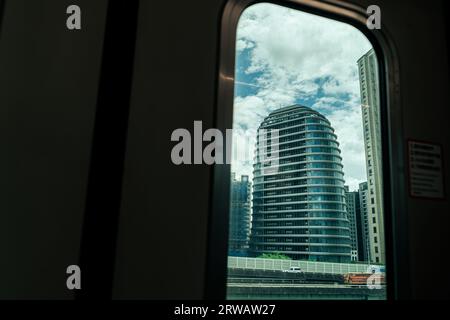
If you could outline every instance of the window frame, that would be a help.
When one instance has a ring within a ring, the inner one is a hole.
[[[215,113],[215,127],[223,132],[233,126],[235,62],[237,26],[242,13],[247,8],[258,3],[270,3],[328,18],[352,25],[365,35],[372,45],[378,59],[380,91],[380,119],[382,144],[383,176],[383,196],[385,235],[385,245],[387,284],[387,300],[410,298],[406,195],[405,140],[403,134],[403,129],[400,99],[399,65],[395,46],[384,24],[379,30],[369,30],[366,25],[367,15],[365,8],[350,3],[332,0],[319,1],[301,0],[228,0],[224,7],[220,29],[219,64],[218,68],[217,97]],[[226,299],[230,188],[231,168],[230,163],[212,166],[210,204],[204,295],[206,299]]]

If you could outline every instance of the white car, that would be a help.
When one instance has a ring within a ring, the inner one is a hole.
[[[299,267],[290,267],[289,269],[285,270],[283,270],[283,272],[296,273],[301,273],[303,272],[301,268]]]

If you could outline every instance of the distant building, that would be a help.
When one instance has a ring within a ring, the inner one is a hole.
[[[358,230],[357,213],[360,209],[359,204],[359,192],[349,191],[349,187],[345,186],[346,203],[347,217],[349,221],[350,232],[351,252],[351,261],[359,261],[358,250]]]
[[[248,176],[242,175],[240,180],[237,180],[234,173],[232,173],[231,190],[230,213],[229,244],[229,255],[238,256],[243,256],[247,255],[250,231],[250,206],[251,184],[249,181]]]
[[[370,256],[371,262],[378,263],[385,263],[384,223],[383,202],[382,193],[383,189],[382,182],[382,166],[380,117],[378,65],[375,53],[372,49],[358,60],[361,100],[366,162],[368,188],[367,199],[368,225],[370,249]]]
[[[368,194],[367,182],[359,183],[359,191],[358,189],[359,197],[359,206],[360,210],[356,211],[357,218],[358,234],[358,251],[359,261],[370,261],[370,251],[369,234],[369,230],[367,214],[367,192]]]
[[[276,110],[268,115],[261,124],[258,130],[255,162],[254,166],[252,227],[250,247],[251,253],[256,256],[266,253],[280,253],[299,260],[334,262],[349,262],[351,257],[349,226],[346,211],[342,159],[337,138],[329,121],[325,116],[307,107],[295,105]],[[278,139],[273,139],[273,130],[277,130]]]

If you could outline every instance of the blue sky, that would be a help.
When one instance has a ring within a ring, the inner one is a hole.
[[[332,20],[271,4],[261,3],[252,6],[245,10],[240,19],[237,32],[234,112],[234,129],[248,130],[254,132],[267,114],[281,107],[297,103],[308,106],[324,114],[331,122],[338,136],[343,159],[345,179],[351,190],[356,190],[359,183],[366,180],[364,150],[362,128],[357,60],[372,47],[361,31],[349,25]],[[245,174],[252,177],[252,160],[233,160],[232,169],[238,175]],[[254,154],[255,135],[237,131],[233,139],[243,139],[242,135],[250,136],[250,143],[245,144],[250,154]]]

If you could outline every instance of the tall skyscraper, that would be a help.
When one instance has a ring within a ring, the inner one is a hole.
[[[351,249],[351,261],[358,261],[358,231],[357,214],[357,210],[360,210],[359,205],[359,193],[354,191],[350,192],[348,186],[345,186],[346,204],[347,215],[349,222],[350,231]]]
[[[359,202],[360,210],[356,212],[357,216],[359,237],[360,241],[358,243],[358,252],[360,261],[370,261],[370,253],[369,230],[367,210],[367,205],[368,191],[367,182],[359,183],[359,191],[358,189],[359,197]]]
[[[379,84],[377,59],[374,51],[372,49],[358,60],[362,111],[362,115],[365,149],[368,187],[368,201],[367,205],[368,215],[370,254],[371,262],[378,263],[385,263],[384,220],[382,190],[382,167],[381,144],[380,118],[379,111],[380,107],[379,102]]]
[[[282,253],[294,259],[316,261],[349,262],[351,254],[349,227],[345,205],[345,197],[342,160],[338,142],[330,123],[324,116],[308,107],[296,105],[276,110],[268,115],[259,127],[257,141],[254,167],[252,228],[250,250],[256,256],[266,253]],[[278,138],[272,139],[275,134]]]
[[[250,206],[251,184],[249,181],[248,176],[245,175],[241,176],[240,180],[237,180],[234,173],[232,173],[230,211],[229,243],[229,255],[235,255],[242,256],[247,254],[250,231]]]

